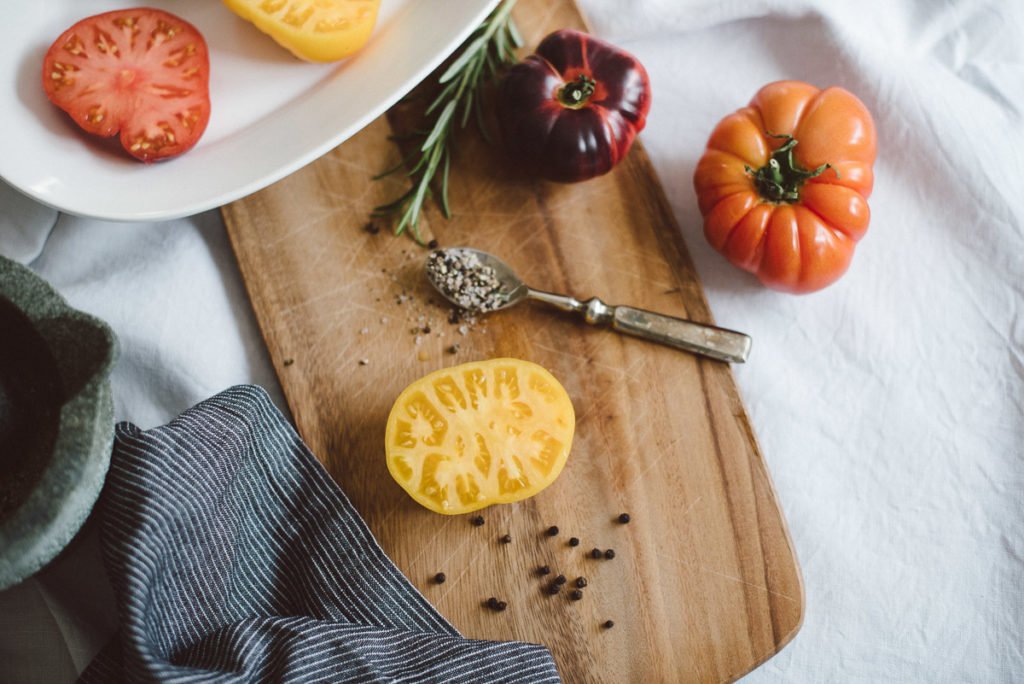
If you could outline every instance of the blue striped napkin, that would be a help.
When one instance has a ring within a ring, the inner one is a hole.
[[[119,603],[120,633],[82,675],[81,682],[152,681],[197,682],[559,682],[551,654],[543,646],[464,639],[415,589],[385,555],[353,507],[260,387],[240,386],[201,403],[164,427],[144,432],[130,424],[119,424],[110,470],[100,505],[105,563]]]

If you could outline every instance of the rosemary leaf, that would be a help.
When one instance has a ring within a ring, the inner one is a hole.
[[[423,244],[419,223],[424,202],[431,196],[430,186],[437,174],[441,174],[438,202],[443,215],[450,219],[449,184],[451,153],[456,131],[466,128],[471,118],[475,121],[486,141],[490,139],[481,114],[481,90],[488,83],[496,81],[502,67],[515,62],[514,49],[523,43],[511,17],[515,0],[503,0],[466,41],[455,58],[439,78],[437,83],[442,87],[424,113],[425,122],[411,137],[423,138],[422,145],[396,166],[376,176],[374,180],[390,175],[412,164],[406,175],[412,179],[413,186],[398,198],[375,208],[371,216],[382,218],[398,218],[393,234],[400,235],[407,230],[418,243]]]

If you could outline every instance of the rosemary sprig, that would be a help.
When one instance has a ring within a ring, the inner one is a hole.
[[[485,139],[490,140],[482,118],[481,93],[483,83],[496,81],[501,67],[516,61],[514,50],[523,44],[510,14],[516,0],[504,0],[469,37],[456,58],[438,79],[441,90],[423,114],[427,120],[434,119],[431,128],[417,135],[425,138],[421,145],[396,166],[374,177],[380,179],[412,164],[406,175],[413,179],[412,187],[397,199],[375,208],[371,216],[377,218],[399,217],[394,229],[396,237],[408,229],[418,243],[423,244],[419,229],[419,222],[424,200],[432,194],[430,186],[437,173],[441,171],[440,207],[445,218],[451,217],[448,193],[448,182],[453,138],[456,128],[465,129],[472,115]]]

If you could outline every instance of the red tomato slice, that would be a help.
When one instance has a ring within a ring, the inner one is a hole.
[[[42,78],[44,89],[50,101],[68,113],[82,129],[105,138],[120,133],[121,144],[129,154],[145,162],[157,161],[179,155],[194,146],[206,128],[210,115],[208,50],[204,39],[195,27],[173,14],[150,8],[138,8],[104,13],[81,20],[62,34],[49,49],[44,59]]]

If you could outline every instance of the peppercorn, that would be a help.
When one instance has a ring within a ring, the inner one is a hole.
[[[434,581],[438,584],[442,584],[447,580],[445,573],[439,571],[434,577]]]
[[[571,601],[577,601],[583,598],[583,592],[579,589],[574,589],[570,594]]]
[[[551,573],[551,568],[547,565],[543,565],[538,568],[538,573],[541,575],[547,575]]]
[[[630,522],[631,518],[628,513],[621,513],[618,517],[618,522],[622,524],[626,524]]]
[[[559,575],[555,577],[553,581],[555,584],[562,585],[566,583],[567,579],[564,575],[560,574]]]
[[[484,516],[478,515],[471,519],[471,524],[475,526],[481,526],[485,524]]]
[[[499,601],[494,605],[494,609],[497,611],[504,611],[507,607],[507,602],[503,601]]]
[[[579,545],[580,544],[580,540],[576,537],[571,537],[569,540],[568,544],[573,547],[575,547]]]
[[[585,577],[580,576],[575,581],[575,586],[578,588],[582,588],[586,587],[588,583]]]
[[[590,553],[591,557],[594,559],[598,559],[602,557],[602,553],[600,549],[596,548],[593,548]]]
[[[547,590],[546,590],[548,594],[554,595],[559,593],[561,589],[561,585],[553,583],[548,586]]]
[[[435,249],[437,248],[439,243],[436,239],[433,239],[429,241],[427,245],[429,249]]]
[[[497,598],[492,596],[493,597],[488,598],[486,602],[487,607],[492,609],[496,609],[498,602]]]
[[[615,552],[613,549],[609,549],[604,552],[604,557],[609,560],[614,558],[615,556]]]
[[[556,526],[550,526],[546,531],[546,535],[551,537],[556,536],[559,532],[559,528]]]
[[[610,620],[605,621],[602,626],[606,629],[610,629],[615,626],[614,625],[614,621],[609,619]]]
[[[506,534],[501,537],[500,537],[499,541],[503,544],[507,544],[511,543],[512,539],[512,538],[510,534]]]

